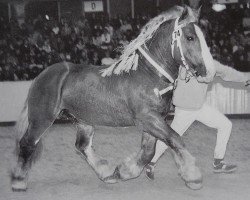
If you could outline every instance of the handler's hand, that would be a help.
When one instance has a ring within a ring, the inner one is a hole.
[[[214,71],[210,72],[211,71],[207,71],[207,75],[204,77],[199,76],[197,77],[197,81],[203,83],[208,83],[213,81],[215,75]]]
[[[198,82],[204,83],[208,83],[213,81],[213,76],[208,76],[204,77],[198,76],[197,79]]]

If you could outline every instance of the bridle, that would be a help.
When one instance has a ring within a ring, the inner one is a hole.
[[[186,26],[187,25],[186,23],[179,25],[179,19],[178,17],[175,21],[174,30],[172,34],[171,51],[172,56],[174,59],[174,54],[175,42],[179,50],[181,57],[182,64],[181,66],[185,67],[186,71],[186,74],[185,79],[187,83],[190,79],[190,78],[194,76],[194,72],[192,72],[188,64],[187,63],[183,53],[183,50],[181,42],[182,30],[182,28]]]
[[[174,30],[172,34],[171,51],[172,56],[174,59],[174,51],[175,43],[177,43],[177,46],[180,52],[181,56],[182,63],[184,67],[185,67],[188,72],[190,68],[189,67],[184,56],[182,47],[181,43],[182,29],[185,25],[188,25],[186,24],[178,25],[179,19],[178,17],[175,21]]]
[[[174,30],[172,34],[171,49],[171,54],[174,59],[174,53],[175,43],[176,43],[179,50],[181,56],[182,66],[186,68],[187,73],[185,78],[186,82],[193,76],[194,76],[193,72],[191,72],[189,65],[188,65],[184,56],[182,46],[181,44],[182,28],[188,24],[184,24],[180,25],[178,24],[179,20],[179,18],[178,17],[175,21]],[[175,80],[174,79],[168,72],[166,72],[162,66],[160,66],[164,64],[159,63],[152,58],[147,52],[147,48],[143,47],[145,44],[139,47],[138,48],[139,52],[143,55],[156,70],[170,81],[172,84],[166,88],[162,90],[158,90],[157,88],[158,91],[155,90],[155,94],[157,91],[161,96],[169,91],[174,89]]]

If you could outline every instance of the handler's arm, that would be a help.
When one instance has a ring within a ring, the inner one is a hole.
[[[224,81],[239,82],[245,83],[245,85],[248,84],[249,80],[250,80],[250,74],[249,72],[247,73],[240,72],[234,69],[233,68],[226,65],[224,65],[219,62],[215,60],[214,59],[216,71],[216,76],[217,76],[221,77]]]

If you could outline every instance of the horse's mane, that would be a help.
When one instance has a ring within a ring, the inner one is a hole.
[[[122,54],[119,59],[119,60],[107,68],[101,70],[101,74],[103,77],[108,76],[114,74],[118,75],[123,73],[124,72],[128,72],[131,70],[136,70],[138,66],[138,59],[139,57],[136,51],[141,45],[145,44],[148,40],[152,38],[155,32],[157,31],[161,24],[172,19],[174,19],[180,16],[183,10],[183,7],[177,6],[176,6],[171,9],[167,11],[162,13],[149,21],[142,29],[141,32],[138,37],[131,41],[127,46],[123,47]]]

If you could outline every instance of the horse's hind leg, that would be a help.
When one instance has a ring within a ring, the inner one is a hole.
[[[25,190],[27,189],[27,185],[28,173],[31,168],[32,163],[34,163],[40,156],[40,154],[42,150],[42,143],[40,140],[41,135],[43,134],[52,123],[51,121],[44,121],[40,123],[40,121],[39,120],[30,123],[27,130],[23,136],[20,140],[17,145],[17,151],[18,156],[17,160],[17,164],[12,173],[11,182],[12,180],[12,190],[17,191]]]
[[[38,158],[42,148],[38,148],[41,144],[40,138],[45,131],[51,126],[58,115],[61,109],[60,107],[61,103],[61,97],[64,81],[69,73],[69,69],[68,65],[57,64],[50,67],[45,72],[40,74],[33,82],[30,88],[27,100],[25,104],[25,108],[22,113],[25,113],[19,122],[23,121],[23,118],[25,123],[25,129],[21,130],[18,127],[18,132],[23,135],[17,146],[18,153],[17,164],[15,168],[12,173],[12,190],[26,190],[27,186],[27,180],[28,172],[31,167],[31,164]]]
[[[86,160],[92,168],[93,168],[97,175],[101,180],[106,180],[104,179],[114,173],[115,167],[112,167],[108,162],[108,161],[101,158],[97,155],[96,154],[92,146],[92,144],[94,133],[94,128],[91,126],[83,124],[78,123],[77,126],[78,129],[77,134],[76,141],[75,145],[77,149]],[[110,181],[110,183],[114,183],[118,181]]]
[[[141,148],[138,153],[127,158],[123,163],[118,166],[113,174],[105,179],[105,181],[109,181],[119,179],[123,180],[123,181],[131,179],[138,177],[141,173],[145,165],[146,165],[150,162],[154,155],[155,150],[156,138],[147,133],[144,132],[142,137]]]

